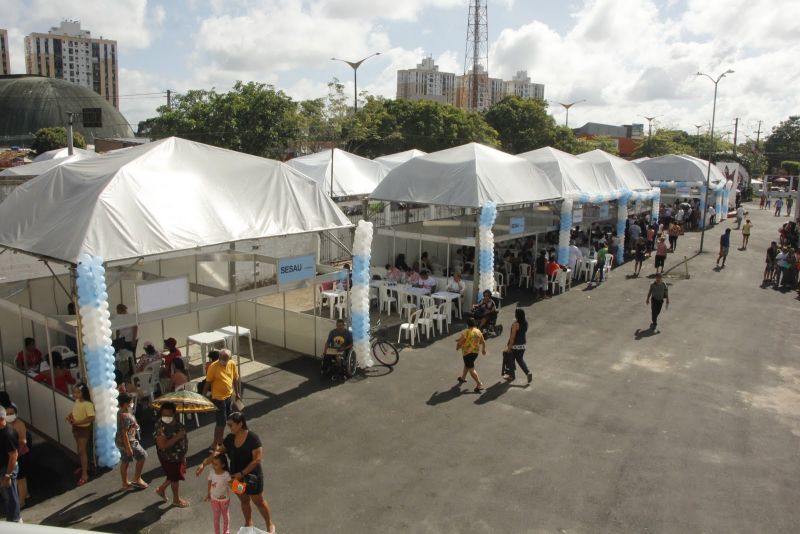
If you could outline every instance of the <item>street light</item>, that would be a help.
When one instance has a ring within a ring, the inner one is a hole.
[[[330,59],[333,61],[340,61],[349,65],[353,69],[354,75],[354,114],[357,114],[358,107],[357,76],[357,71],[361,64],[372,57],[380,55],[380,52],[376,52],[358,61],[354,62],[346,60],[333,57]]]
[[[719,75],[716,79],[705,73],[697,71],[696,76],[704,76],[711,80],[714,85],[714,92],[712,112],[712,118],[710,132],[710,143],[706,182],[705,186],[704,207],[703,213],[700,213],[702,224],[700,248],[699,252],[703,253],[704,235],[706,226],[705,219],[708,202],[708,195],[710,183],[711,161],[713,155],[714,145],[714,134],[715,118],[716,104],[718,89],[718,83],[728,74],[734,74],[733,70],[729,69]]]
[[[569,109],[576,104],[586,102],[585,98],[581,100],[577,101],[567,104],[559,102],[560,105],[565,108],[566,111],[565,126],[568,127]]]
[[[699,124],[695,124],[694,127],[695,127],[697,131],[696,135],[697,143],[697,152],[699,156],[700,154],[700,128],[704,126],[703,124],[697,125]]]

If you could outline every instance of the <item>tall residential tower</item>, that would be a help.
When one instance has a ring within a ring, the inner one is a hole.
[[[82,30],[79,21],[62,21],[59,27],[52,27],[47,34],[33,33],[25,38],[26,73],[61,79],[89,88],[102,96],[119,110],[118,67],[118,55],[117,42],[113,40],[92,38],[90,31]]]
[[[432,57],[426,57],[413,69],[397,70],[397,100],[429,100],[449,104],[455,104],[455,73],[440,72]]]
[[[7,30],[0,28],[0,75],[6,75],[10,74],[10,63],[9,54],[8,35]]]

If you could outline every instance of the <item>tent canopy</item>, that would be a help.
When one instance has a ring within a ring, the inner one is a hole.
[[[378,200],[461,207],[480,208],[489,200],[499,205],[510,205],[560,199],[559,192],[546,176],[523,159],[477,143],[471,143],[414,158],[392,170],[370,196]]]
[[[95,158],[99,156],[97,153],[88,151],[75,152],[72,156],[52,158],[50,159],[37,160],[32,163],[8,168],[0,173],[0,177],[33,177],[44,173],[55,167],[65,164]]]
[[[107,154],[101,157],[58,166],[20,186],[0,205],[0,245],[37,255],[75,263],[82,252],[97,255],[110,262],[238,241],[331,229],[350,225],[348,219],[314,181],[282,163],[173,137]]]
[[[653,188],[642,171],[633,163],[599,149],[596,149],[579,155],[578,158],[593,164],[597,172],[615,176],[618,181],[624,189],[631,191],[646,191]]]
[[[68,149],[67,147],[51,150],[38,155],[33,161],[36,162],[44,161],[48,160],[65,158],[69,156]],[[88,157],[94,157],[99,155],[95,152],[75,147],[73,149],[73,155],[81,154]]]
[[[374,161],[381,163],[387,170],[387,172],[413,158],[426,155],[428,153],[415,149],[409,150],[375,158]]]
[[[287,164],[310,177],[318,183],[323,190],[335,197],[361,196],[370,194],[384,177],[387,171],[380,163],[347,152],[339,149],[327,150],[289,160]],[[333,169],[333,184],[331,184],[331,165]]]
[[[568,153],[549,147],[544,147],[539,149],[517,155],[530,163],[537,169],[544,173],[556,187],[562,197],[583,193],[598,195],[614,194],[623,188],[614,174],[598,173],[592,164]]]
[[[677,155],[671,154],[653,158],[635,163],[644,173],[651,185],[663,181],[688,182],[705,182],[708,169],[708,161],[688,155]],[[715,165],[711,165],[710,188],[715,190],[720,189],[725,185],[726,180],[724,176]]]

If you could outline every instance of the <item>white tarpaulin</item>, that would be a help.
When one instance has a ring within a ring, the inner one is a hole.
[[[415,149],[405,151],[375,158],[374,161],[378,162],[384,166],[387,170],[387,172],[413,158],[426,155],[428,153]]]
[[[583,192],[592,195],[609,195],[613,196],[624,188],[619,183],[615,183],[615,177],[596,172],[592,164],[568,153],[549,147],[546,147],[517,155],[529,162],[536,168],[545,174],[558,190],[561,197],[573,196]]]
[[[327,150],[289,160],[287,164],[310,177],[320,184],[323,190],[334,197],[342,197],[366,195],[370,194],[384,177],[387,171],[380,163],[334,148],[332,156],[332,150]],[[330,173],[333,166],[333,175]]]
[[[82,252],[100,256],[108,262],[243,240],[300,233],[350,226],[348,219],[313,180],[282,163],[173,137],[159,141],[107,154],[101,157],[59,166],[18,187],[0,206],[0,245],[74,263]]]
[[[653,188],[642,171],[633,163],[598,149],[597,149],[578,155],[578,158],[593,164],[597,172],[615,176],[624,189],[631,191],[647,191]]]
[[[44,173],[55,167],[66,164],[93,158],[100,157],[96,153],[87,151],[75,152],[72,156],[61,157],[41,160],[29,164],[8,168],[0,173],[0,177],[34,177]]]
[[[68,149],[67,147],[51,150],[38,155],[33,161],[36,162],[44,161],[48,160],[65,158],[69,156]],[[91,151],[75,147],[73,149],[73,156],[76,155],[81,154],[88,157],[99,155],[92,151]]]
[[[500,206],[560,199],[559,192],[545,175],[523,159],[477,143],[470,143],[461,146],[436,152],[410,160],[391,171],[370,197],[378,200],[461,207],[481,208],[489,200]]]
[[[671,154],[648,159],[635,163],[644,173],[650,183],[658,187],[661,182],[705,182],[708,169],[708,161],[687,155],[677,155]],[[715,165],[711,165],[710,189],[715,190],[721,189],[725,184],[725,178]]]

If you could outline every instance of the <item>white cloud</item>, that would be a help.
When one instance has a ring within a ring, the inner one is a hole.
[[[463,0],[404,0],[400,1],[394,0],[316,0],[312,6],[312,11],[315,16],[349,19],[376,19],[411,21],[416,20],[419,13],[424,9],[432,7],[447,8],[464,6]]]

